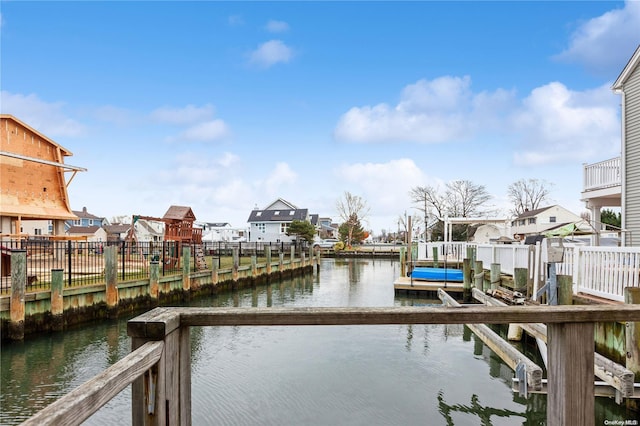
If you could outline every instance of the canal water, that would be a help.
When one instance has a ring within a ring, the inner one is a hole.
[[[532,394],[527,400],[511,392],[510,383],[514,373],[462,325],[394,325],[388,326],[225,327],[193,328],[192,333],[192,416],[194,425],[482,425],[546,424],[546,397]],[[116,321],[81,327],[61,333],[28,338],[24,343],[3,344],[1,357],[0,425],[17,424],[125,356],[130,350],[130,342],[126,334],[126,318]],[[365,306],[369,307],[438,304],[438,301],[394,296],[392,283],[399,274],[399,262],[390,260],[342,259],[323,259],[320,272],[256,288],[225,293],[191,302],[192,306],[317,307]],[[130,389],[127,389],[90,418],[86,424],[95,425],[131,424]],[[607,399],[596,398],[596,424],[631,418],[624,408]]]

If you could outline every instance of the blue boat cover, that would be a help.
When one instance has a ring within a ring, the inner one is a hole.
[[[450,281],[463,282],[463,274],[462,270],[446,268],[417,267],[416,267],[412,270],[411,277],[413,279],[417,279],[433,281]]]

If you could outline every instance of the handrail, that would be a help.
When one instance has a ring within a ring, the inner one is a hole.
[[[26,426],[57,425],[73,425],[81,423],[92,415],[119,393],[148,370],[160,360],[164,346],[164,341],[145,342],[145,344],[88,381],[37,413],[22,424]]]

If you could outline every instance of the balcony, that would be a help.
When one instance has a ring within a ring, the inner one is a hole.
[[[583,190],[581,194],[581,200],[587,202],[588,206],[621,206],[621,157],[617,157],[611,159],[591,164],[585,164],[583,167]]]

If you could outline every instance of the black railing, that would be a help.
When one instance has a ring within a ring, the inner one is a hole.
[[[65,287],[77,287],[105,283],[105,262],[104,249],[108,246],[117,246],[118,279],[122,281],[140,280],[148,278],[150,260],[154,260],[160,263],[162,276],[181,274],[183,265],[182,244],[172,241],[147,242],[125,241],[96,242],[92,241],[60,241],[32,238],[0,242],[0,250],[2,257],[0,272],[0,294],[8,294],[11,287],[11,250],[27,250],[26,270],[27,276],[26,292],[36,292],[50,289],[51,269],[64,269]],[[191,245],[190,271],[209,270],[216,261],[218,268],[230,267],[234,249],[238,250],[240,265],[249,265],[251,255],[263,260],[266,256],[266,247],[270,247],[273,262],[277,261],[281,252],[288,261],[293,246],[295,255],[300,257],[300,252],[307,249],[306,243],[286,242],[271,243],[267,242],[205,242],[199,247]],[[198,262],[198,254],[202,255]]]

